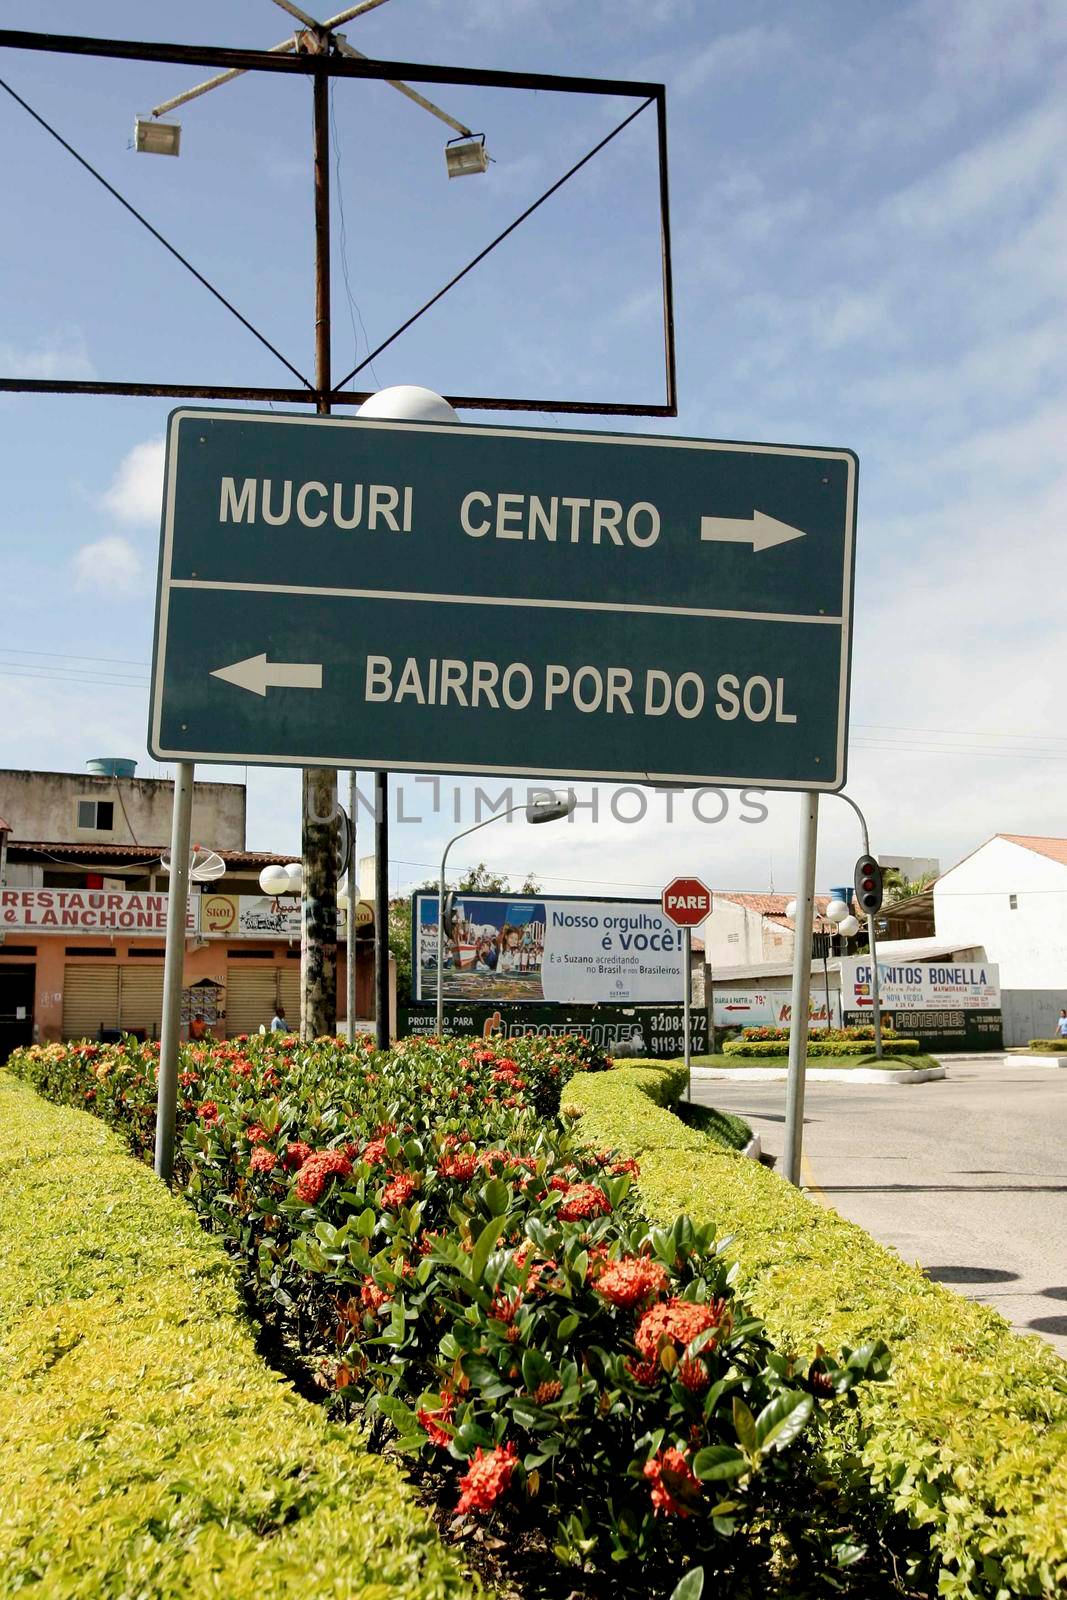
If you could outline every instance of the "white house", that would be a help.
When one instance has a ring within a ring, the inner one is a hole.
[[[1021,1044],[1032,1038],[1052,1036],[1060,1008],[1067,1008],[1067,838],[998,834],[940,877],[933,889],[937,941],[955,940],[983,947],[1000,969],[1005,1044]]]
[[[761,964],[791,961],[795,937],[794,922],[784,914],[792,896],[786,894],[740,893],[714,891],[712,914],[703,926],[707,962],[716,970]],[[817,917],[812,927],[819,932],[835,933],[836,929],[823,915],[830,898],[822,894],[815,899]]]

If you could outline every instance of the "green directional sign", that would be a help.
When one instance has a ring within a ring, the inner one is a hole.
[[[857,462],[844,450],[593,433],[182,409],[171,414],[168,433],[149,748],[164,759],[836,789],[845,782]]]

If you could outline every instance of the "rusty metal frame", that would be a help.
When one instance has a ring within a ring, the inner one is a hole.
[[[564,75],[483,70],[387,60],[356,60],[340,55],[273,54],[265,51],[54,35],[24,30],[0,30],[0,48],[33,50],[83,56],[208,67],[375,80],[402,79],[418,82],[635,98],[654,102],[657,130],[665,398],[660,402],[582,401],[504,396],[450,395],[446,397],[456,409],[663,417],[677,416],[676,360],[669,208],[665,89],[662,84]],[[361,403],[371,392],[331,388],[325,394],[315,388],[83,381],[0,377],[0,392],[51,393],[255,401],[328,407]]]

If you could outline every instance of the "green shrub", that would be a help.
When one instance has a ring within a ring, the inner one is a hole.
[[[321,1409],[299,1398],[259,1357],[241,1315],[233,1275],[220,1244],[203,1233],[190,1209],[124,1152],[116,1136],[82,1113],[45,1104],[21,1084],[0,1073],[0,1231],[4,1268],[0,1284],[0,1596],[47,1595],[52,1600],[182,1600],[214,1594],[232,1600],[319,1596],[347,1600],[459,1600],[482,1591],[446,1550],[393,1464],[368,1453],[357,1433],[329,1423]]]
[[[849,1418],[833,1421],[828,1434],[839,1470],[853,1470],[857,1482],[929,1537],[932,1564],[943,1600],[1005,1600],[1006,1596],[1059,1596],[1067,1589],[1067,1366],[1040,1340],[1016,1336],[1001,1316],[934,1283],[854,1225],[815,1204],[759,1164],[706,1147],[700,1152],[677,1136],[678,1119],[663,1107],[667,1087],[650,1072],[635,1076],[634,1087],[649,1089],[627,1129],[624,1112],[635,1109],[632,1096],[620,1111],[604,1076],[571,1081],[564,1098],[582,1114],[579,1127],[594,1145],[607,1137],[623,1152],[641,1156],[640,1190],[650,1214],[666,1222],[680,1211],[735,1234],[742,1287],[783,1347],[809,1352],[819,1339],[858,1345],[876,1329],[888,1339],[894,1356],[889,1381],[861,1394],[858,1429]]]
[[[873,1041],[875,1034],[873,1023],[838,1027],[820,1028],[814,1032],[819,1039],[836,1041],[855,1040]],[[786,1026],[759,1025],[742,1028],[741,1037],[747,1041],[789,1040],[790,1028]],[[898,1037],[890,1027],[882,1026],[882,1040],[892,1039]]]
[[[866,1056],[870,1054],[870,1039],[825,1039],[820,1035],[808,1036],[807,1059],[824,1057]],[[723,1054],[746,1058],[772,1058],[785,1059],[788,1055],[788,1036],[780,1040],[762,1040],[736,1039],[723,1044]],[[919,1054],[921,1046],[918,1039],[893,1037],[892,1042],[893,1054]]]
[[[1036,1052],[1059,1053],[1067,1053],[1067,1038],[1058,1037],[1051,1039],[1035,1039],[1029,1041],[1029,1050]]]

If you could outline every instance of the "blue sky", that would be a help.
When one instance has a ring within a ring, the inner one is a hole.
[[[391,0],[345,30],[368,55],[665,81],[668,93],[680,403],[676,421],[632,423],[635,431],[848,446],[861,458],[850,782],[880,850],[956,859],[994,831],[1063,834],[1061,787],[1067,771],[1063,573],[1067,211],[1067,9],[1056,0],[925,0],[921,3],[710,4],[708,0]],[[0,766],[77,769],[94,754],[135,754],[149,773],[145,729],[165,401],[0,396],[0,531],[5,626],[0,654]],[[294,78],[246,77],[185,108],[179,161],[132,154],[132,117],[205,76],[193,70],[3,51],[0,74],[136,204],[304,372],[312,364],[310,90]],[[416,381],[445,391],[658,398],[661,392],[653,126],[648,112],[376,364],[371,386]],[[3,93],[0,129],[6,151],[0,369],[15,375],[288,383],[284,370]],[[486,136],[495,161],[487,178],[445,181],[440,125],[382,84],[335,88],[334,371],[347,370],[626,113],[622,102],[441,87],[435,98]],[[678,870],[697,870],[718,887],[788,888],[795,864],[796,799],[770,796],[766,822],[745,821],[738,803],[714,826],[656,796],[640,825],[618,821],[603,791],[599,817],[535,831],[495,826],[469,849],[517,875],[535,869],[548,889],[656,887]],[[33,21],[44,30],[268,46],[287,35],[290,19],[268,0],[171,7],[41,0]],[[250,844],[294,851],[298,838],[297,780],[291,773],[249,772]],[[406,813],[424,820],[393,828],[394,887],[422,880],[454,823],[428,809],[429,787],[409,784]],[[831,798],[822,805],[821,885],[847,879],[857,840],[848,812]]]

